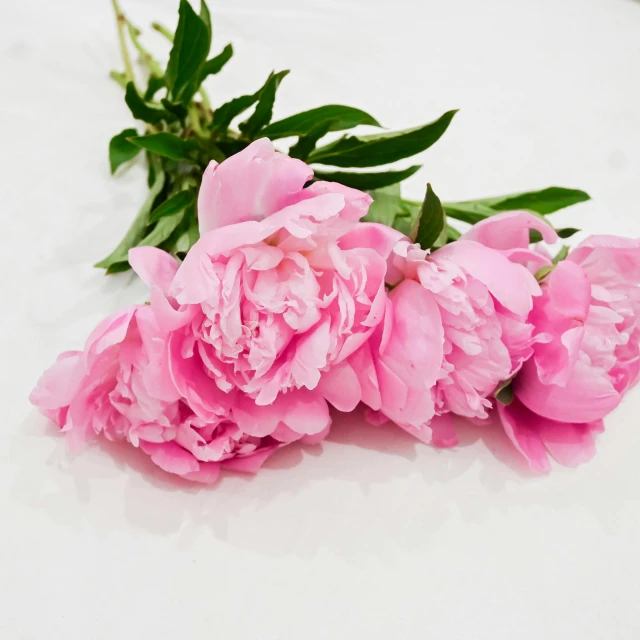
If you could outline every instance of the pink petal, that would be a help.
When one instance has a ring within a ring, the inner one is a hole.
[[[213,162],[205,170],[198,198],[198,215],[201,234],[232,224],[252,220],[261,220],[288,205],[301,190],[306,182],[312,178],[313,172],[304,162],[276,152],[268,139],[264,138],[252,143],[242,151],[230,157],[220,164]]]
[[[524,266],[530,273],[535,274],[543,267],[552,265],[552,260],[538,251],[527,249],[518,249],[503,250],[503,253],[510,261]]]
[[[515,399],[508,405],[497,402],[497,410],[505,432],[516,448],[526,459],[531,469],[537,472],[549,472],[551,468],[545,447],[542,442],[538,429],[540,417],[528,410],[524,405]]]
[[[586,239],[570,252],[567,260],[583,265],[590,275],[598,275],[601,270],[613,270],[624,276],[627,281],[632,281],[636,283],[640,280],[640,239],[635,239],[610,235],[593,235]]]
[[[182,347],[185,337],[179,332],[173,332],[168,339],[168,349],[169,373],[176,388],[192,410],[200,417],[213,420],[227,413],[230,403],[234,400],[232,396],[221,391],[215,381],[207,375],[199,355],[195,354],[187,358],[182,356]]]
[[[273,453],[279,449],[281,445],[266,447],[260,447],[255,453],[245,456],[238,456],[222,461],[222,468],[226,470],[243,473],[254,474],[258,472],[264,463]]]
[[[178,269],[178,263],[176,259],[168,253],[155,247],[147,246],[142,247],[136,247],[129,250],[128,259],[132,268],[149,288],[157,288],[165,294],[168,293],[171,283]]]
[[[219,462],[199,462],[199,467],[197,471],[182,474],[182,477],[187,480],[207,484],[212,484],[216,482],[220,475],[221,465]]]
[[[361,401],[374,411],[380,409],[381,403],[381,399],[376,370],[369,341],[347,359],[358,379],[361,396]]]
[[[575,363],[579,355],[584,333],[584,324],[589,312],[591,297],[591,285],[581,267],[565,260],[554,269],[546,281],[544,296],[537,305],[530,319],[536,327],[537,333],[548,337],[546,342],[539,342],[535,347],[535,362],[541,382],[548,384],[566,385],[571,377]]]
[[[331,426],[329,423],[325,428],[317,433],[303,436],[300,441],[304,444],[311,445],[317,444],[324,440],[330,431]]]
[[[557,462],[565,466],[574,467],[591,459],[596,453],[591,424],[587,423],[578,424],[574,423],[563,423],[550,420],[540,419],[538,423],[538,430],[542,441],[549,452]]]
[[[50,411],[69,406],[79,389],[85,374],[85,370],[81,351],[68,351],[59,355],[55,363],[42,374],[35,388],[31,393],[29,397],[30,402],[42,411]]]
[[[279,400],[286,407],[285,424],[293,430],[305,435],[312,435],[319,434],[330,426],[331,420],[327,403],[319,393],[302,389],[298,389],[279,396]]]
[[[376,368],[382,401],[381,411],[400,426],[408,425],[416,428],[422,428],[434,415],[434,405],[431,392],[441,368],[443,356],[444,331],[438,306],[433,295],[415,281],[405,280],[392,290],[389,296],[391,310],[386,313],[392,317],[389,340],[383,353],[376,355]]]
[[[386,225],[375,223],[365,223],[358,225],[341,237],[339,243],[343,250],[359,248],[369,248],[374,250],[387,261],[387,270],[385,278],[387,283],[394,285],[403,280],[403,273],[394,265],[393,250],[398,242],[408,240],[405,235]]]
[[[166,331],[174,331],[188,324],[194,318],[199,309],[194,305],[188,305],[178,309],[175,308],[167,297],[160,289],[155,288],[151,290],[150,297],[151,307],[161,328]]]
[[[514,391],[523,404],[535,413],[551,420],[570,423],[587,423],[601,419],[615,408],[619,403],[621,398],[605,374],[579,361],[576,362],[572,375],[566,386],[560,386],[553,384],[543,384],[540,380],[534,363],[530,359],[523,367],[514,381]]]
[[[463,234],[462,239],[477,242],[487,247],[500,250],[529,247],[529,231],[533,229],[539,231],[546,243],[553,244],[558,240],[558,236],[554,229],[542,219],[530,213],[523,211],[513,211],[494,215],[483,220],[473,225],[470,230]]]
[[[322,374],[320,381],[317,387],[318,392],[339,411],[348,412],[352,411],[357,406],[361,399],[362,394],[358,377],[351,364],[347,361],[342,362],[333,366],[326,372]]]
[[[576,264],[566,260],[560,262],[551,273],[547,280],[546,292],[555,313],[562,317],[574,318],[582,322],[586,320],[589,311],[591,292],[591,286],[587,277],[582,268]]]
[[[339,183],[333,182],[319,181],[314,183],[300,193],[304,198],[313,197],[330,193],[338,193],[344,196],[344,206],[340,213],[340,217],[346,220],[357,221],[366,215],[373,199],[370,195],[358,190],[347,187]]]
[[[111,346],[121,343],[125,338],[131,321],[137,309],[145,305],[135,305],[115,313],[107,317],[89,336],[85,344],[85,363],[90,367],[95,358]]]
[[[466,272],[484,284],[495,298],[505,307],[515,313],[524,316],[528,314],[533,305],[532,296],[540,295],[540,288],[532,274],[522,265],[510,262],[505,256],[498,251],[472,241],[458,240],[439,249],[433,254],[433,259],[446,258],[463,268]]]
[[[273,403],[265,405],[256,405],[255,401],[245,394],[238,394],[233,405],[232,410],[233,417],[241,430],[246,434],[257,437],[263,437],[272,434],[281,422],[285,423],[285,415],[288,404],[281,400],[282,394],[277,397]]]
[[[156,443],[147,442],[140,440],[140,448],[149,455],[154,463],[165,471],[182,476],[199,471],[200,466],[198,462],[193,455],[178,445],[174,442]]]

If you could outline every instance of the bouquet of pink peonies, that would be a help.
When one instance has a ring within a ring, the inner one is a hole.
[[[422,204],[402,200],[397,184],[416,169],[368,173],[315,171],[306,162],[357,168],[387,164],[422,151],[442,135],[454,112],[415,130],[370,136],[348,135],[318,147],[319,140],[329,132],[378,123],[360,110],[330,104],[271,124],[274,95],[283,74],[273,74],[261,90],[212,110],[201,84],[205,77],[220,70],[231,55],[230,47],[208,61],[212,23],[204,2],[199,15],[183,0],[167,69],[163,73],[139,42],[139,33],[116,7],[126,71],[114,76],[123,82],[133,115],[148,124],[144,136],[128,129],[110,142],[112,169],[145,149],[150,169],[150,197],[121,244],[101,265],[111,273],[131,267],[149,287],[148,301],[109,317],[90,335],[82,351],[64,352],[40,380],[30,400],[61,428],[76,451],[98,436],[125,441],[145,452],[160,468],[191,480],[213,483],[222,469],[255,473],[268,456],[288,443],[322,441],[331,427],[331,407],[347,413],[362,403],[372,427],[389,420],[427,444],[448,448],[457,445],[453,416],[465,417],[479,428],[501,427],[536,472],[550,470],[548,455],[571,467],[594,455],[594,434],[640,375],[640,241],[612,236],[592,236],[570,251],[565,245],[553,254],[547,248],[576,229],[553,229],[545,215],[589,197],[583,192],[560,188],[464,203],[442,204],[429,184]],[[137,92],[124,40],[125,28],[151,71],[144,96]],[[269,138],[297,137],[288,154],[277,151]],[[229,128],[234,118],[255,105],[255,109],[237,132]],[[472,226],[457,230],[450,218]]]

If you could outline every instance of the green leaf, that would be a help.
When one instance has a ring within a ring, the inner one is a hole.
[[[260,130],[271,121],[276,92],[282,80],[289,73],[289,69],[280,72],[271,74],[260,93],[257,105],[252,115],[243,123],[239,127],[241,132],[250,139],[253,139]]]
[[[135,118],[151,124],[157,124],[163,120],[171,121],[175,121],[175,116],[164,109],[153,106],[145,102],[137,92],[132,81],[127,83],[125,94],[125,101],[134,117]]]
[[[583,191],[557,187],[552,187],[539,191],[493,197],[471,201],[444,203],[445,212],[450,217],[473,225],[490,216],[506,211],[524,209],[541,217],[573,204],[589,200],[589,196]],[[568,237],[577,231],[571,228],[559,230],[560,237]],[[534,234],[536,239],[531,242],[542,240]]]
[[[529,243],[532,244],[540,242],[544,239],[541,233],[536,229],[529,229]]]
[[[380,188],[392,185],[401,182],[417,172],[421,167],[421,165],[415,165],[403,170],[395,171],[367,173],[341,172],[334,172],[314,171],[315,179],[338,182],[346,186],[361,190],[368,190]]]
[[[127,271],[131,269],[131,267],[128,261],[123,262],[118,262],[111,265],[107,268],[105,274],[110,275]]]
[[[402,202],[399,183],[389,187],[372,190],[368,193],[373,197],[373,201],[363,221],[368,222],[374,222],[387,225],[392,227],[396,217],[402,210]]]
[[[129,142],[128,138],[137,136],[138,132],[134,128],[124,130],[112,138],[109,144],[109,157],[111,173],[113,175],[119,166],[135,158],[140,151],[139,147]]]
[[[406,235],[410,234],[412,226],[417,219],[420,213],[420,204],[410,202],[402,199],[399,183],[391,186],[369,191],[369,193],[374,199],[367,214],[362,221],[385,224],[398,230]]]
[[[162,104],[173,119],[174,120],[179,120],[184,121],[188,113],[188,111],[183,105],[172,102],[166,98],[162,98]]]
[[[156,174],[159,169],[162,169],[161,161],[159,157],[153,155],[149,152],[145,150],[145,156],[147,164],[147,185],[150,189],[155,181]]]
[[[497,401],[504,405],[508,405],[512,403],[514,399],[514,393],[513,388],[510,381],[504,386],[500,386],[494,395]]]
[[[445,228],[445,214],[441,203],[439,199],[432,189],[431,185],[428,183],[425,197],[421,211],[415,241],[420,245],[422,249],[431,249],[436,243]]]
[[[447,233],[447,242],[452,242],[457,240],[462,236],[461,232],[456,229],[448,224],[446,225]]]
[[[364,111],[351,107],[340,105],[327,105],[299,113],[268,125],[261,133],[272,140],[293,136],[302,136],[308,134],[318,124],[325,121],[333,121],[328,131],[339,131],[349,129],[359,125],[381,126],[377,120]]]
[[[487,206],[477,202],[470,202],[468,203],[444,203],[443,205],[446,215],[450,217],[467,223],[472,225],[486,218],[498,213]]]
[[[129,249],[137,245],[143,238],[147,227],[149,215],[156,198],[163,188],[165,183],[165,172],[158,168],[155,173],[155,180],[140,210],[129,229],[114,251],[105,258],[93,266],[99,268],[112,269],[112,267],[118,263],[127,262]],[[114,272],[111,269],[109,273]]]
[[[160,218],[152,229],[136,246],[158,246],[168,239],[184,217],[184,210],[169,216]]]
[[[172,215],[183,210],[195,201],[196,191],[194,188],[191,188],[180,191],[165,201],[153,210],[150,215],[149,223],[157,222],[160,218]]]
[[[539,191],[529,192],[498,198],[483,200],[495,211],[527,210],[546,215],[575,204],[589,200],[590,196],[584,191],[559,187],[550,187]]]
[[[225,131],[231,125],[232,120],[254,104],[258,99],[259,92],[255,94],[241,96],[230,101],[217,108],[214,112],[212,127],[213,131]]]
[[[176,160],[181,160],[193,162],[192,153],[199,149],[198,144],[192,140],[184,140],[172,134],[166,133],[159,133],[143,136],[138,136],[129,138],[130,142],[155,154],[170,158]]]
[[[233,54],[233,48],[231,44],[227,44],[224,48],[221,53],[205,62],[200,71],[200,84],[204,81],[207,76],[218,74],[231,58]]]
[[[569,253],[569,246],[565,245],[564,244],[553,259],[552,261],[554,265],[556,265],[561,261],[567,258],[567,257]]]
[[[309,157],[308,161],[343,167],[369,167],[391,163],[404,158],[412,156],[430,147],[443,135],[456,112],[455,110],[443,114],[438,120],[423,126],[411,129],[368,136],[345,136],[325,146],[314,150]]]
[[[173,102],[187,104],[196,92],[199,86],[201,68],[208,54],[211,41],[210,22],[206,5],[202,4],[205,19],[197,15],[187,0],[181,0],[179,11],[179,20],[165,75],[165,80]]]
[[[166,86],[164,77],[154,76],[156,75],[151,75],[148,81],[148,85],[143,98],[145,101],[149,101],[153,99],[156,93],[162,88]]]
[[[213,118],[212,127],[213,131],[225,131],[229,126],[233,119],[245,111],[258,101],[266,87],[270,84],[274,76],[282,75],[283,78],[289,71],[284,71],[277,74],[271,73],[262,87],[253,94],[241,96],[230,101],[222,105],[215,110]]]
[[[207,29],[208,37],[209,48],[210,48],[212,35],[212,24],[211,19],[210,12],[206,4],[205,0],[200,0],[200,12],[199,16],[202,21]]]
[[[581,230],[574,228],[565,228],[556,230],[559,237],[563,239],[568,238]],[[529,229],[529,237],[530,243],[534,243],[541,242],[543,239],[542,234],[538,231],[534,229]]]
[[[289,149],[289,156],[305,161],[310,153],[315,147],[319,139],[323,137],[328,131],[331,124],[330,119],[319,123],[308,133],[306,135],[300,136],[296,144]]]
[[[583,191],[557,187],[550,187],[539,191],[528,192],[519,194],[493,197],[477,200],[444,204],[445,211],[450,216],[470,224],[474,224],[485,218],[500,212],[515,210],[526,210],[543,216],[577,203],[586,201],[590,199],[589,195]]]
[[[189,227],[178,239],[175,246],[175,254],[186,254],[198,240],[200,236],[197,220],[195,220]]]

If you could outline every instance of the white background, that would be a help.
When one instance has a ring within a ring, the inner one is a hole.
[[[106,313],[145,296],[143,288],[128,275],[106,278],[90,265],[114,247],[144,195],[142,168],[134,168],[115,179],[109,176],[106,151],[109,137],[132,124],[119,88],[106,77],[109,69],[120,66],[113,19],[107,0],[2,0],[0,27],[1,362],[0,501],[0,636],[3,640],[254,639],[357,639],[628,640],[640,638],[640,392],[632,393],[609,419],[595,460],[578,470],[559,469],[540,479],[524,473],[499,433],[466,434],[456,451],[437,451],[416,443],[393,428],[368,429],[359,419],[338,417],[331,438],[321,446],[283,450],[254,480],[228,474],[216,487],[203,489],[172,481],[130,450],[96,446],[74,460],[67,453],[63,441],[29,405],[26,397],[40,373],[61,350],[80,347],[89,331]],[[276,117],[326,103],[345,103],[369,110],[386,126],[398,128],[430,121],[449,108],[462,108],[443,140],[424,155],[425,168],[410,182],[407,193],[419,199],[427,178],[444,200],[480,197],[557,184],[587,189],[594,200],[556,216],[557,225],[580,226],[588,231],[640,236],[640,4],[632,0],[321,0],[219,0],[212,4],[215,50],[232,40],[237,53],[225,72],[208,84],[215,103],[256,90],[271,69],[292,68],[277,101]],[[125,10],[143,28],[153,19],[174,22],[178,2],[123,0]],[[162,39],[153,32],[147,40],[155,51],[164,51]]]

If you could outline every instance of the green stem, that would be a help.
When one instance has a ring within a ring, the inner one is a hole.
[[[112,70],[109,75],[112,79],[118,83],[123,89],[126,88],[127,82],[126,74],[118,71]]]
[[[125,40],[124,27],[126,23],[126,19],[120,8],[117,0],[112,0],[112,5],[116,16],[118,36],[122,57],[125,69],[125,76],[127,80],[135,83],[135,80],[132,66]]]
[[[202,129],[196,105],[192,102],[188,108],[189,116],[189,120],[192,128],[195,133],[199,136],[204,138],[207,137],[206,132]]]
[[[207,121],[211,121],[211,116],[213,112],[209,98],[207,93],[203,86],[199,87],[199,92],[202,99],[202,104],[204,108],[205,117]]]
[[[152,56],[148,50],[141,44],[138,38],[140,34],[140,30],[135,27],[132,23],[127,20],[126,22],[130,38],[134,46],[140,54],[143,62],[147,64],[152,75],[159,77],[163,75],[162,69],[158,63]]]
[[[174,40],[174,36],[168,28],[157,22],[153,22],[151,26],[155,30],[162,34],[165,38],[171,42]]]

